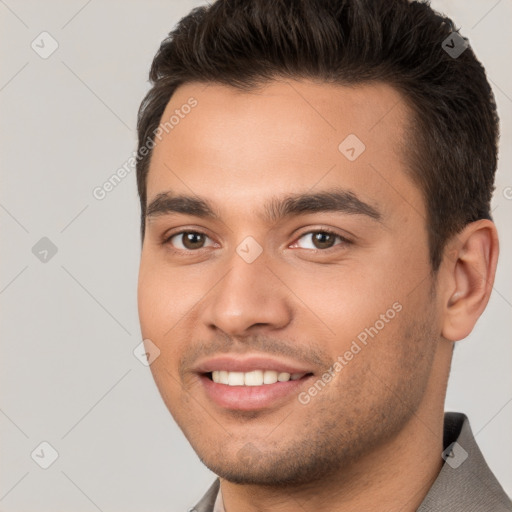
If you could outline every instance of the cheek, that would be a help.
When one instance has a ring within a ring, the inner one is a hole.
[[[143,339],[149,339],[157,346],[160,351],[159,357],[149,366],[160,389],[160,381],[169,377],[165,375],[165,369],[175,374],[175,369],[171,362],[178,360],[179,356],[178,352],[179,348],[177,343],[172,341],[176,332],[174,327],[178,320],[179,313],[176,309],[176,301],[176,293],[173,289],[172,282],[162,276],[163,272],[157,271],[158,267],[149,263],[142,258],[138,284],[138,312],[141,331]]]
[[[137,297],[138,305],[138,311],[140,324],[143,337],[153,339],[160,330],[161,317],[160,310],[163,291],[162,287],[155,278],[154,274],[145,270],[143,262],[141,266],[139,273]]]
[[[158,347],[160,354],[151,364],[149,368],[162,398],[169,408],[176,402],[178,396],[177,371],[177,362],[179,358],[179,345],[173,341],[173,327],[177,322],[170,303],[173,294],[167,280],[159,278],[162,273],[153,269],[159,268],[149,263],[147,259],[142,258],[140,267],[138,285],[138,310],[140,326],[143,339],[148,339]]]
[[[185,292],[179,281],[179,270],[167,267],[149,255],[143,254],[141,261],[139,272],[137,297],[139,318],[143,335],[149,337],[162,338],[174,325],[179,317],[183,315],[185,310],[190,307],[187,302],[189,294]]]
[[[194,306],[205,292],[201,290],[190,292],[194,289],[186,273],[178,269],[163,265],[150,255],[143,255],[139,272],[138,287],[138,310],[141,332],[144,339],[149,339],[160,349],[160,355],[150,366],[158,385],[160,381],[168,381],[168,387],[172,388],[175,380],[179,379],[178,370],[178,362],[186,350],[189,333],[183,331],[193,312]]]
[[[333,340],[333,349],[341,350],[344,345],[366,328],[374,325],[390,309],[389,318],[394,318],[393,304],[401,299],[402,295],[389,272],[392,265],[385,265],[385,261],[381,260],[373,266],[368,262],[352,262],[334,267],[313,267],[299,271],[295,269],[280,273],[284,282],[291,283],[289,287],[300,300],[296,301],[297,309],[297,321],[304,324],[305,332],[315,331],[322,334],[322,341],[317,339],[317,343],[325,343],[326,338]]]
[[[382,258],[372,266],[368,264],[362,272],[354,268],[335,268],[332,272],[307,276],[301,275],[300,279],[295,278],[293,289],[295,294],[306,300],[298,321],[302,326],[301,331],[318,338],[311,343],[322,345],[334,363],[340,355],[343,364],[349,366],[343,372],[345,376],[339,379],[340,383],[354,375],[363,375],[366,365],[391,378],[400,373],[402,365],[412,364],[413,357],[409,350],[422,351],[418,345],[421,339],[420,332],[410,333],[411,326],[422,322],[426,313],[425,306],[428,302],[429,270],[427,262],[407,266],[405,259],[399,254],[395,257]]]

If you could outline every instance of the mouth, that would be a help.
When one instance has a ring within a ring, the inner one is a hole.
[[[207,399],[223,411],[229,410],[238,411],[274,410],[286,404],[293,404],[294,400],[298,400],[299,392],[308,385],[313,377],[311,365],[300,361],[282,357],[275,357],[260,353],[244,354],[232,354],[218,354],[211,358],[200,360],[193,369],[202,384]]]
[[[306,386],[313,376],[312,372],[298,372],[292,373],[261,369],[245,372],[222,370],[216,370],[198,374],[203,385],[207,397],[220,408],[226,410],[251,411],[277,408],[297,399],[300,390]]]

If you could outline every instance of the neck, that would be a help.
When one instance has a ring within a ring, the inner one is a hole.
[[[442,406],[434,411],[420,408],[401,431],[393,438],[356,461],[329,476],[305,486],[294,488],[279,489],[252,485],[240,485],[221,479],[222,496],[226,512],[241,510],[249,512],[262,512],[266,511],[287,512],[328,510],[334,512],[342,512],[357,510],[374,510],[376,502],[382,510],[399,510],[403,512],[413,512],[417,510],[440,471],[442,464],[444,414]]]

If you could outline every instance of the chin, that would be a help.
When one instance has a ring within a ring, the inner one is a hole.
[[[236,484],[265,486],[282,488],[308,485],[315,481],[323,478],[326,474],[335,469],[331,461],[316,457],[312,460],[295,453],[285,453],[279,456],[275,454],[265,454],[259,451],[249,443],[242,448],[230,461],[226,456],[207,458],[201,457],[201,461],[213,472],[223,479]]]

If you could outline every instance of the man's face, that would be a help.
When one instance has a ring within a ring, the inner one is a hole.
[[[374,450],[398,434],[421,407],[436,376],[432,366],[441,329],[432,292],[424,197],[407,174],[404,149],[409,139],[406,130],[408,111],[397,91],[383,84],[348,87],[292,81],[272,83],[250,94],[216,84],[186,84],[175,92],[162,118],[164,123],[179,109],[180,121],[155,146],[147,182],[148,206],[161,194],[191,197],[190,201],[156,201],[148,215],[139,276],[139,313],[143,337],[159,347],[160,355],[150,367],[166,406],[204,463],[219,475],[233,481],[276,485],[311,481]],[[271,209],[287,197],[339,192],[338,201],[292,200]],[[217,216],[203,215],[192,203],[201,198]],[[198,102],[194,109],[183,108],[191,96]]]

